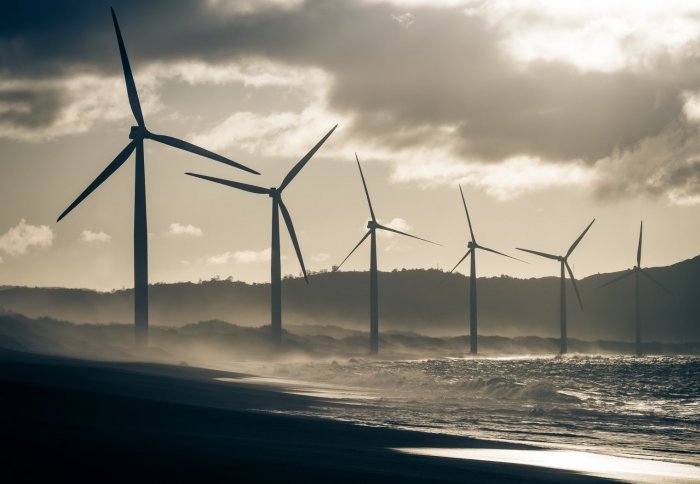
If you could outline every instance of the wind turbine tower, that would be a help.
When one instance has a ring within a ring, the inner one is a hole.
[[[188,175],[224,185],[251,193],[267,195],[272,199],[272,229],[271,252],[271,329],[273,345],[281,345],[282,339],[281,293],[281,266],[279,218],[280,211],[283,218],[292,242],[305,279],[308,284],[308,279],[298,241],[294,229],[291,217],[282,199],[282,194],[284,190],[329,137],[337,127],[336,125],[293,167],[285,177],[279,187],[266,188],[234,181],[192,173],[186,173]]]
[[[130,141],[116,157],[58,218],[57,223],[66,216],[118,169],[122,166],[135,150],[134,236],[134,314],[136,347],[140,349],[148,346],[148,241],[144,155],[144,140],[148,139],[221,162],[254,174],[259,174],[258,172],[210,151],[176,138],[150,132],[146,127],[136,87],[115,12],[112,8],[111,12],[118,44],[130,107],[137,124],[131,127],[129,135]]]
[[[378,279],[377,256],[377,244],[376,240],[377,230],[381,230],[395,233],[427,242],[432,244],[439,245],[434,242],[411,235],[378,223],[374,213],[367,186],[357,154],[355,154],[358,168],[360,173],[369,208],[371,218],[367,224],[367,231],[357,244],[340,264],[334,268],[334,272],[339,270],[344,263],[365,240],[370,236],[370,354],[377,355],[379,350],[379,323],[378,300]]]
[[[470,354],[477,354],[477,341],[478,337],[477,330],[477,286],[476,263],[476,254],[477,250],[482,250],[520,261],[521,260],[478,244],[475,237],[466,202],[460,185],[459,187],[461,196],[467,218],[471,239],[467,244],[468,250],[465,255],[461,258],[448,274],[452,273],[465,259],[471,255],[470,263],[470,306],[469,310],[470,318]]]
[[[640,273],[667,293],[671,295],[671,292],[648,272],[641,268],[642,239],[643,227],[643,222],[640,222],[640,228],[638,244],[636,264],[631,271],[626,271],[621,275],[600,286],[602,288],[622,280],[634,274],[635,280],[635,349],[637,357],[642,355],[641,340],[641,320],[640,281]]]
[[[573,243],[564,256],[560,256],[518,247],[518,250],[528,252],[546,258],[558,261],[560,262],[560,325],[561,329],[560,344],[560,353],[564,355],[567,351],[567,318],[566,299],[565,280],[567,271],[576,294],[581,310],[583,310],[583,304],[577,287],[575,278],[572,270],[568,263],[568,259],[587,232],[595,221],[595,218]]]

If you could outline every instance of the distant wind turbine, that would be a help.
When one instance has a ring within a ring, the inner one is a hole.
[[[461,258],[448,274],[452,273],[465,259],[471,255],[470,280],[470,352],[477,355],[477,287],[476,264],[476,251],[479,249],[501,255],[516,260],[521,260],[516,258],[489,248],[479,245],[476,241],[465,199],[460,185],[459,188],[467,218],[471,239],[467,244],[468,250],[465,255]]]
[[[561,265],[560,280],[560,316],[561,330],[560,353],[564,355],[567,351],[567,313],[566,309],[565,270],[569,273],[570,279],[574,288],[581,310],[583,310],[583,304],[577,287],[575,278],[572,270],[568,263],[568,258],[572,253],[595,221],[595,219],[592,221],[570,247],[564,256],[559,256],[522,248],[517,249],[550,259],[559,261]]]
[[[282,192],[329,137],[337,127],[336,124],[288,173],[279,187],[265,188],[229,180],[192,173],[185,173],[188,175],[228,186],[251,193],[268,195],[272,200],[272,230],[271,253],[271,333],[273,344],[281,345],[282,330],[281,307],[281,263],[279,225],[279,212],[281,211],[283,217],[298,258],[304,278],[308,284],[308,279],[298,241],[294,229],[290,215],[282,199]]]
[[[371,245],[370,268],[370,354],[377,354],[379,350],[379,335],[378,326],[379,322],[378,311],[378,278],[377,259],[376,236],[376,229],[383,230],[395,233],[427,242],[436,245],[440,245],[425,239],[420,238],[383,225],[379,224],[376,219],[371,202],[368,190],[357,154],[355,153],[357,164],[361,177],[369,207],[371,219],[367,224],[368,231],[340,264],[334,268],[334,272],[338,271],[343,264],[366,239],[370,237]]]
[[[635,347],[637,356],[642,356],[641,343],[641,319],[640,304],[639,275],[642,274],[670,295],[671,293],[668,289],[646,271],[641,268],[642,236],[643,226],[643,222],[640,222],[640,229],[637,254],[637,263],[632,270],[624,273],[599,287],[602,288],[624,279],[633,274],[635,277]]]
[[[70,205],[58,218],[57,223],[67,215],[117,170],[122,166],[132,153],[136,151],[135,162],[134,249],[134,301],[135,323],[135,340],[137,348],[147,347],[148,341],[148,244],[144,159],[144,139],[148,139],[215,160],[257,175],[258,172],[210,151],[176,138],[152,133],[146,128],[134,80],[115,12],[111,9],[125,80],[130,107],[137,124],[131,127],[129,136],[131,140],[116,157],[97,177]]]

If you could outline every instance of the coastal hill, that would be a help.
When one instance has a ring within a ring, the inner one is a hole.
[[[380,330],[411,331],[426,335],[465,335],[468,331],[468,277],[436,270],[397,270],[379,273],[380,295]],[[210,320],[224,321],[240,326],[261,326],[269,324],[269,284],[250,284],[229,280],[212,280],[196,283],[153,284],[150,288],[150,316],[153,325],[176,326]],[[548,337],[559,335],[559,277],[520,279],[501,276],[479,279],[479,332],[484,335],[518,336],[533,335]],[[364,272],[326,272],[311,274],[309,286],[300,278],[286,278],[283,282],[283,320],[285,325],[331,325],[349,329],[366,331],[368,324],[368,274]],[[642,300],[643,340],[686,342],[700,340],[700,256],[665,267],[648,268],[648,272],[671,291],[669,295],[645,278],[640,281]],[[80,289],[15,287],[0,287],[0,308],[33,318],[46,317],[80,323],[129,323],[133,321],[131,289],[102,292]],[[622,273],[591,275],[578,281],[585,311],[579,309],[571,284],[567,281],[567,295],[570,337],[591,340],[603,339],[631,340],[634,332],[634,279],[629,278],[602,289],[598,287]]]

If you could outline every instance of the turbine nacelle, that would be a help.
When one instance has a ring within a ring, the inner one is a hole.
[[[271,187],[269,190],[269,197],[275,199],[280,199],[281,197],[281,191],[276,188],[278,187]]]
[[[378,228],[379,228],[379,224],[375,221],[373,220],[369,220],[367,223],[367,228],[370,230],[374,230]]]
[[[146,138],[149,138],[151,133],[143,126],[132,126],[129,135],[129,139],[136,140],[142,140]]]

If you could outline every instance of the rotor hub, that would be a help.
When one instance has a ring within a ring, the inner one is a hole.
[[[147,137],[148,133],[149,134],[148,130],[144,127],[140,126],[132,126],[130,130],[129,137],[130,139],[135,140],[142,140]]]
[[[280,191],[278,191],[277,187],[271,187],[269,193],[269,197],[275,199],[275,198],[278,199],[280,198]]]
[[[367,222],[367,228],[370,229],[375,229],[377,228],[377,224],[375,221],[371,220]]]

